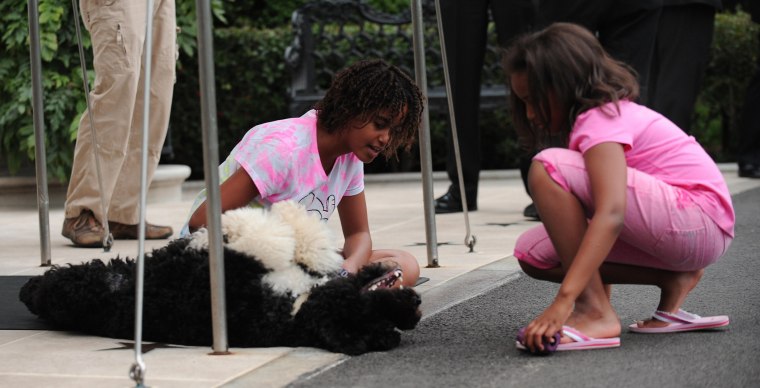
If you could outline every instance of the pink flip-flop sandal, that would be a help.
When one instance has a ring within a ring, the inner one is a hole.
[[[573,340],[573,342],[567,343],[559,343],[556,348],[556,351],[563,351],[584,350],[620,347],[620,337],[604,338],[594,338],[586,335],[574,328],[569,326],[563,326],[562,331],[563,335]],[[517,340],[516,346],[518,349],[527,350],[524,344]]]
[[[669,324],[663,327],[639,327],[638,322],[632,324],[628,327],[631,332],[652,334],[682,332],[712,329],[722,327],[729,325],[729,319],[726,315],[703,317],[680,309],[675,313],[657,310],[652,318]]]

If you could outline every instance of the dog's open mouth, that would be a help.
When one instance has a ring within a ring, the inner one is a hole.
[[[361,289],[362,292],[367,291],[374,291],[380,289],[385,289],[393,287],[396,283],[403,281],[403,272],[400,267],[395,267],[383,275],[379,277],[374,279],[366,285]]]

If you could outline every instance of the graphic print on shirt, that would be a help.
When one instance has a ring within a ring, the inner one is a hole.
[[[317,197],[316,193],[312,192],[303,197],[298,203],[302,205],[312,214],[318,214],[323,221],[327,221],[330,215],[332,214],[336,207],[335,195],[329,195],[324,201]]]

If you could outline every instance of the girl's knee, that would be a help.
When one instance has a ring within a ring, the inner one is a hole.
[[[410,287],[414,286],[419,278],[420,272],[420,267],[415,256],[408,252],[400,250],[383,250],[379,251],[374,251],[370,260],[370,262],[378,262],[393,261],[403,270],[403,281],[402,285],[405,287]]]
[[[406,287],[411,287],[415,285],[419,278],[420,274],[420,267],[417,261],[416,257],[409,253],[404,251],[400,251],[398,263],[401,267],[403,271],[403,282],[402,284]]]
[[[564,272],[561,266],[545,269],[534,266],[527,262],[522,260],[517,260],[520,266],[524,273],[532,278],[540,280],[555,282],[559,283],[563,280],[564,276]]]
[[[539,161],[550,164],[555,165],[561,162],[575,164],[583,164],[583,157],[581,153],[577,151],[564,148],[546,148],[535,155],[533,159],[535,161]]]
[[[539,268],[535,267],[528,263],[522,260],[518,259],[518,263],[523,272],[529,276],[533,278],[537,278],[537,273],[538,275],[541,270]]]
[[[533,160],[528,171],[527,182],[530,192],[533,193],[535,192],[541,181],[549,177],[542,162],[535,160]]]
[[[579,179],[578,172],[582,170],[581,176],[585,175],[585,162],[581,153],[576,151],[558,148],[548,148],[538,153],[534,158],[528,174],[528,184],[532,193],[534,189],[541,190],[556,189],[557,185],[567,192],[571,192],[570,183]]]

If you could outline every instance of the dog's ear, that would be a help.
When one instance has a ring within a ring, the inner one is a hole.
[[[273,270],[289,267],[294,254],[295,244],[294,229],[279,217],[273,215],[265,209],[247,207],[227,211],[222,216],[222,232],[227,238],[226,247],[233,250],[255,257],[267,267]]]
[[[295,241],[294,259],[297,264],[304,266],[310,271],[322,274],[332,274],[339,271],[343,262],[343,258],[338,252],[332,231],[327,224],[311,214],[301,205],[293,201],[282,201],[272,205],[272,212],[280,217],[294,229]]]

